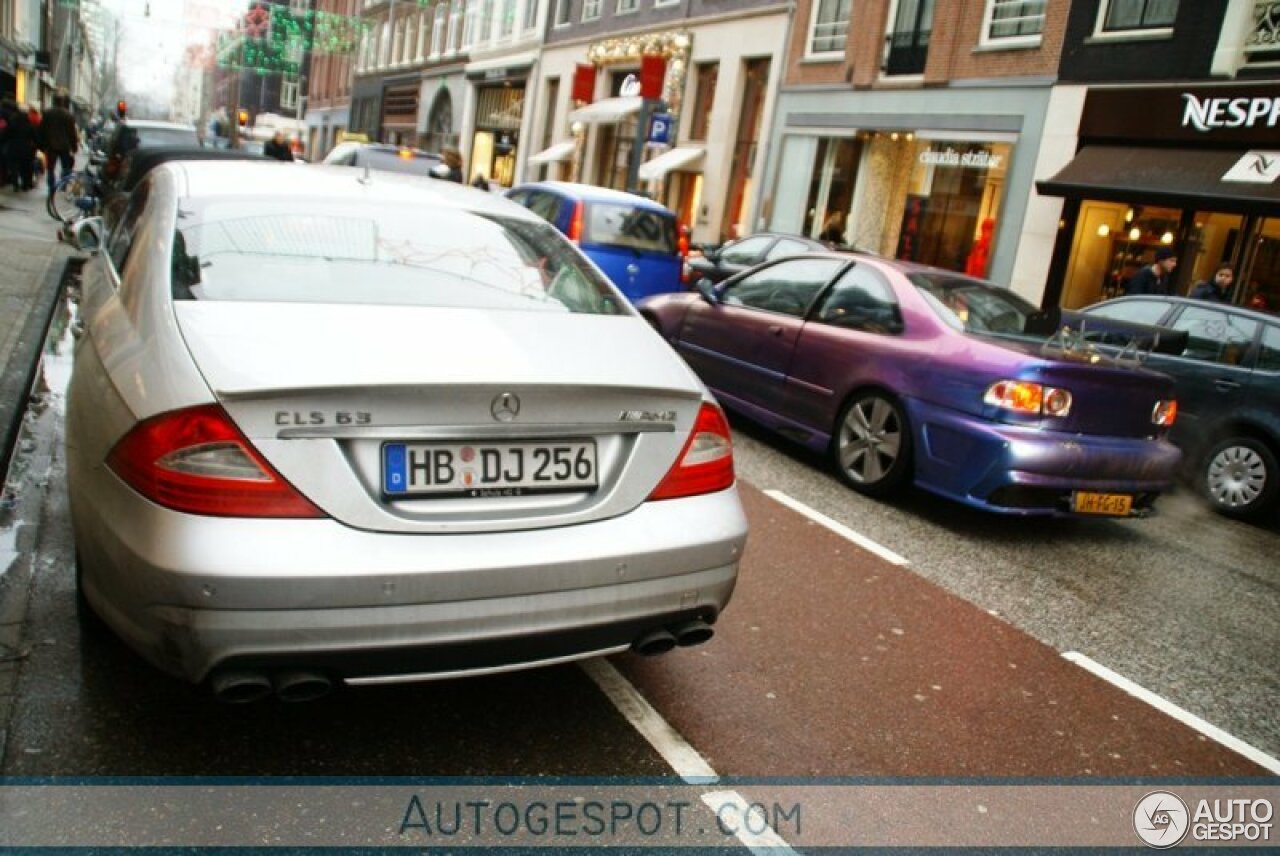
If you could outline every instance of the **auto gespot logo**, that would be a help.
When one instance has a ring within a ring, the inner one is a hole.
[[[1274,808],[1269,800],[1244,798],[1202,799],[1196,802],[1194,811],[1177,795],[1162,790],[1146,794],[1135,806],[1133,820],[1135,832],[1144,843],[1155,849],[1172,848],[1189,836],[1194,842],[1266,842],[1271,840]]]

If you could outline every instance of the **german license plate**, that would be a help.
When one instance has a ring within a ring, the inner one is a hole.
[[[1117,516],[1127,516],[1131,513],[1132,503],[1132,496],[1124,494],[1114,494],[1077,491],[1073,493],[1073,510],[1078,513]]]
[[[467,443],[389,443],[382,446],[383,490],[388,496],[451,495],[478,497],[522,496],[537,493],[584,490],[597,487],[596,444],[592,439],[549,442]]]

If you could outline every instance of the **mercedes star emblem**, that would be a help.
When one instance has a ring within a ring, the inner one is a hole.
[[[521,406],[519,398],[513,394],[503,393],[495,397],[491,405],[491,413],[496,420],[502,422],[511,422],[515,420],[519,413]]]

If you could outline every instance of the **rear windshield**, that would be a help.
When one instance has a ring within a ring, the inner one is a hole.
[[[133,129],[137,136],[140,147],[146,148],[162,146],[184,145],[199,146],[198,139],[194,129],[164,129],[143,127]]]
[[[365,203],[244,199],[197,204],[187,200],[180,206],[171,259],[173,297],[177,300],[251,301],[456,307],[601,314],[626,314],[624,299],[580,257],[566,239],[547,223],[447,208],[381,206]]]
[[[441,159],[418,154],[408,156],[386,151],[368,150],[363,154],[370,168],[383,171],[420,175],[429,175],[431,169],[441,163]]]
[[[955,329],[973,333],[986,333],[1019,335],[1033,333],[1028,328],[1028,321],[1036,322],[1043,314],[1037,307],[1008,290],[976,280],[948,274],[944,272],[912,272],[907,276],[925,296],[926,300],[939,317]]]
[[[643,251],[674,255],[677,249],[674,218],[666,212],[642,209],[625,203],[594,202],[588,204],[588,213],[584,241],[593,244],[626,248]]]

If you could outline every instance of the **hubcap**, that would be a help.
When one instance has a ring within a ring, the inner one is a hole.
[[[1243,446],[1231,446],[1222,450],[1213,458],[1208,467],[1207,484],[1210,496],[1220,506],[1231,508],[1243,508],[1255,502],[1265,489],[1267,476],[1265,462],[1253,449]]]
[[[841,467],[851,478],[860,483],[873,484],[883,479],[897,461],[901,447],[901,428],[893,407],[882,398],[870,398],[855,404],[849,411],[841,428],[839,439],[839,459]]]

